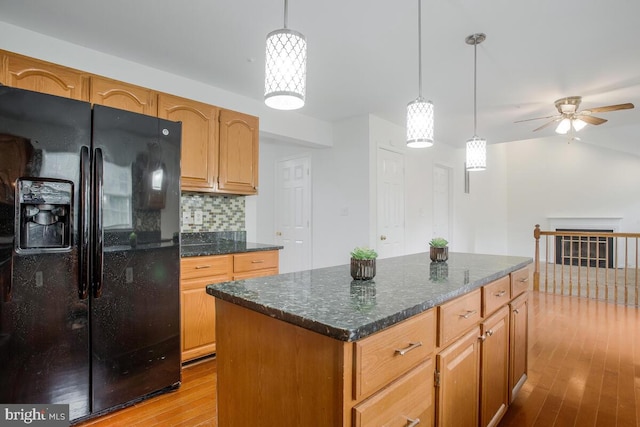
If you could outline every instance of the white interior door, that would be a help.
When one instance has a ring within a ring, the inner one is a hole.
[[[402,154],[380,148],[377,152],[377,244],[377,250],[380,258],[404,255],[404,159]]]
[[[451,209],[451,168],[440,165],[434,165],[433,174],[433,193],[434,201],[433,224],[433,237],[442,237],[450,241],[451,231],[450,227]]]
[[[307,156],[290,159],[282,160],[277,163],[276,208],[276,243],[284,247],[280,252],[280,273],[306,270],[311,268],[311,203],[310,160]]]

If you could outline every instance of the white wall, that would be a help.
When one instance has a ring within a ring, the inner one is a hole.
[[[330,123],[315,119],[296,112],[283,112],[268,108],[262,102],[193,80],[70,43],[2,22],[0,22],[0,48],[6,50],[137,85],[242,112],[260,117],[260,132],[269,135],[276,135],[280,138],[325,146],[333,145],[332,127]]]
[[[542,229],[548,229],[547,217],[621,217],[620,232],[640,232],[640,157],[577,141],[569,143],[557,137],[504,144],[507,154],[507,177],[509,184],[506,200],[509,220],[507,228],[509,253],[514,255],[533,256],[534,252],[533,231],[535,224],[540,224]],[[639,139],[631,135],[627,135],[629,140]]]

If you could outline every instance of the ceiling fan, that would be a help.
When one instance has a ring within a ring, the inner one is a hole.
[[[558,115],[547,116],[516,121],[515,123],[544,119],[553,119],[533,130],[534,132],[545,128],[555,123],[558,123],[555,132],[561,134],[565,134],[570,131],[579,131],[588,124],[595,125],[599,125],[608,121],[605,119],[593,116],[592,113],[601,113],[634,108],[633,103],[628,103],[604,106],[578,111],[582,96],[571,96],[556,100],[555,105],[559,113]]]

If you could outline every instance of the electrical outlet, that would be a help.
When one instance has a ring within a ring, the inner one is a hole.
[[[196,210],[194,213],[194,223],[197,224],[203,224],[203,212],[200,210]]]
[[[182,219],[183,225],[187,225],[192,223],[191,211],[185,210],[182,214]]]

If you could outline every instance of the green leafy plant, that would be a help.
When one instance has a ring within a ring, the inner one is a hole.
[[[365,247],[356,247],[350,254],[353,259],[368,260],[376,259],[378,255],[376,251],[372,249]]]
[[[447,246],[448,245],[448,241],[445,239],[441,237],[435,237],[437,238],[433,238],[429,243],[429,246],[433,247],[442,248]]]

